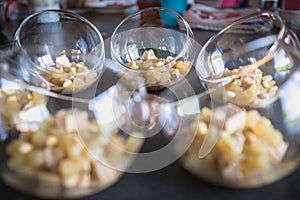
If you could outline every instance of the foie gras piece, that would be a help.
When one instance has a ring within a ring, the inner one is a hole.
[[[62,55],[56,58],[56,67],[59,68],[63,68],[65,67],[70,68],[71,66],[71,64],[69,60],[66,55]]]
[[[157,59],[157,57],[156,57],[154,52],[151,48],[150,50],[145,51],[142,56],[142,61],[144,61],[152,59]]]
[[[220,129],[224,129],[225,133],[230,134],[243,130],[244,127],[246,122],[246,111],[243,109],[233,104],[229,103],[227,105],[218,107],[213,111],[213,114],[211,123],[212,123]]]

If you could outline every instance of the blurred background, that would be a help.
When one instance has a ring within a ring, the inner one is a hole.
[[[101,14],[102,18],[117,22],[124,18],[130,14],[144,8],[151,7],[157,7],[159,6],[169,8],[181,14],[188,23],[192,29],[212,31],[218,31],[237,19],[241,17],[261,10],[265,10],[279,13],[286,22],[295,32],[299,37],[300,29],[300,0],[175,0],[89,0],[0,0],[0,50],[10,45],[15,31],[23,19],[35,12],[45,9],[59,9],[68,10],[79,14],[85,17],[90,17],[97,26],[98,20],[94,17],[92,17],[93,13]],[[104,31],[103,36],[109,36],[110,31]],[[112,23],[111,31],[115,28]]]

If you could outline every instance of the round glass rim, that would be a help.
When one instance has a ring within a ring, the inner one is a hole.
[[[101,57],[105,58],[104,40],[100,32],[96,26],[88,20],[80,15],[70,11],[57,9],[45,9],[47,10],[42,10],[34,13],[25,18],[18,27],[14,35],[13,42],[13,51],[16,52],[17,48],[22,48],[20,35],[22,27],[30,20],[35,17],[39,15],[43,15],[48,13],[51,14],[51,13],[56,14],[67,17],[71,17],[73,19],[78,19],[83,22],[85,23],[96,33],[100,40],[101,50]],[[93,70],[97,70],[101,64],[102,61],[99,60],[92,68],[89,68],[89,70],[85,72],[80,72],[76,75],[78,76],[86,74]],[[61,72],[56,72],[48,70],[47,69],[43,67],[37,66],[38,69],[44,72],[49,73],[62,75],[66,75],[69,73]]]
[[[276,36],[276,41],[274,41],[271,45],[271,46],[266,52],[265,56],[256,61],[255,62],[248,65],[243,65],[250,67],[256,65],[256,63],[263,63],[263,64],[269,61],[271,56],[272,57],[276,54],[279,47],[279,43],[283,43],[285,33],[287,32],[287,28],[281,17],[277,13],[265,11],[266,12],[259,12],[248,15],[240,18],[230,24],[224,28],[219,32],[211,37],[204,45],[201,50],[199,54],[200,55],[202,51],[204,51],[215,39],[234,26],[237,25],[244,23],[249,21],[249,19],[254,19],[258,17],[267,17],[272,19],[275,21],[279,21],[280,25],[280,29],[277,35]],[[199,75],[201,80],[205,82],[211,82],[210,78],[206,78],[200,75],[202,74],[198,72]]]
[[[113,41],[113,37],[117,34],[117,30],[121,27],[123,23],[129,19],[136,17],[136,16],[141,14],[141,13],[153,11],[166,11],[171,13],[175,15],[183,24],[186,30],[184,35],[189,37],[185,40],[185,44],[188,44],[192,40],[194,39],[193,32],[188,23],[179,13],[173,10],[167,8],[161,7],[149,7],[151,8],[146,8],[134,13],[134,14],[128,16],[121,21],[112,34],[110,45],[111,49],[114,49],[112,41]],[[116,58],[116,61],[124,68],[129,71],[134,72],[149,72],[158,70],[163,69],[167,66],[169,65],[167,64],[165,64],[154,69],[134,69],[127,67],[124,63],[120,62],[119,58],[121,56],[118,56],[118,58]],[[178,55],[176,55],[172,61],[176,61],[179,60],[184,53],[181,52],[186,52],[187,48],[189,48],[189,45],[184,45],[184,47],[180,52]],[[113,57],[117,57],[117,56],[113,55],[111,56]]]

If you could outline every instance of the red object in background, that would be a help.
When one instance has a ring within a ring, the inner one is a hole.
[[[285,9],[288,10],[300,10],[300,0],[286,0],[285,3]]]
[[[32,10],[27,1],[10,0],[6,0],[7,6],[6,4],[5,16],[8,20],[12,19],[17,12],[21,10],[25,12],[26,15],[28,15],[32,13]]]
[[[146,8],[155,7],[160,7],[160,1],[158,0],[138,0],[137,3],[137,5],[140,11],[141,10]],[[142,13],[142,18],[145,20],[149,21],[153,20],[158,19],[160,18],[160,14],[158,12],[152,11],[154,12],[149,12],[148,14],[146,13]]]
[[[13,15],[16,11],[18,9],[18,5],[17,1],[11,0],[7,0],[6,3],[7,3],[5,11],[5,15],[6,19],[11,19]]]
[[[84,5],[84,0],[68,0],[67,3],[67,8],[72,9],[79,9],[83,7]]]
[[[139,0],[137,1],[137,5],[139,9],[140,10],[145,8],[154,7],[160,7],[160,1],[158,0]]]
[[[222,0],[220,4],[220,8],[232,8],[239,7],[241,2],[241,0]]]

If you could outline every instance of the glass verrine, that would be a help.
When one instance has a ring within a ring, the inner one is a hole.
[[[300,108],[297,102],[299,98],[300,84],[300,65],[299,50],[286,43],[283,41],[279,41],[280,49],[284,52],[285,58],[288,64],[280,76],[273,76],[278,88],[276,93],[276,97],[273,101],[258,107],[253,107],[233,101],[228,101],[228,99],[216,98],[221,92],[226,93],[226,86],[220,84],[201,93],[162,106],[160,116],[165,123],[165,132],[172,136],[182,135],[182,140],[177,140],[176,152],[181,156],[180,161],[184,168],[196,176],[213,184],[234,188],[257,188],[274,182],[287,176],[298,168],[300,160],[300,150],[299,146],[300,138]],[[173,141],[173,136],[169,138]]]
[[[134,103],[142,103],[146,93],[142,87],[143,83],[131,82],[137,89],[133,91],[123,81],[118,79],[114,73],[105,70],[110,80],[98,79],[94,87],[90,87],[82,93],[79,92],[71,96],[56,93],[45,88],[43,79],[36,79],[35,74],[23,74],[21,65],[25,68],[29,68],[32,63],[26,53],[20,51],[13,53],[9,52],[1,53],[0,60],[0,142],[1,149],[0,154],[1,159],[0,170],[1,177],[5,183],[14,188],[32,195],[45,198],[76,198],[90,195],[105,189],[116,182],[133,161],[143,142],[143,138],[140,132],[136,131],[128,119],[128,101],[134,106]],[[139,102],[130,99],[134,93],[139,98]],[[105,88],[101,82],[106,82]]]
[[[159,90],[177,82],[187,75],[191,68],[193,63],[196,51],[194,48],[193,39],[193,34],[187,22],[176,12],[165,8],[157,7],[144,9],[125,18],[116,28],[111,38],[111,53],[112,59],[118,61],[121,73],[125,73],[129,71],[145,79],[146,87],[150,90]]]
[[[299,42],[297,36],[290,30],[287,27],[278,14],[269,12],[263,12],[246,16],[234,22],[215,35],[206,42],[199,54],[196,63],[196,69],[202,82],[207,88],[211,88],[220,84],[225,85],[226,92],[215,97],[221,99],[226,99],[237,104],[253,107],[259,107],[269,103],[276,99],[278,84],[286,78],[286,72],[292,66],[288,55],[282,47],[281,42],[299,49]]]
[[[34,71],[46,80],[51,90],[58,93],[69,94],[84,90],[96,81],[102,72],[105,55],[103,39],[99,31],[93,24],[83,17],[77,14],[68,11],[60,10],[44,10],[35,13],[25,18],[19,26],[14,37],[14,50],[20,49],[25,50],[35,65]]]

